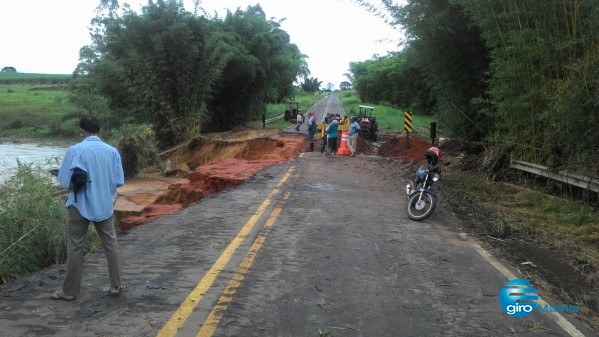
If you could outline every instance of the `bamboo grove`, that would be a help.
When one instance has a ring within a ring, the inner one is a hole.
[[[557,169],[568,168],[596,175],[599,171],[599,9],[596,0],[406,0],[401,6],[390,0],[382,0],[383,5],[377,8],[367,1],[355,1],[375,11],[405,31],[406,41],[401,51],[350,64],[350,70],[354,87],[365,102],[385,102],[424,114],[435,114],[447,136],[473,140],[490,140],[519,159],[531,161]]]
[[[293,95],[293,81],[309,74],[305,58],[286,32],[280,29],[280,21],[268,20],[259,5],[250,6],[245,10],[228,11],[224,18],[202,14],[199,1],[193,14],[185,10],[181,1],[173,0],[150,1],[138,14],[125,5],[121,7],[117,0],[102,0],[90,29],[92,44],[80,49],[80,60],[72,81],[71,100],[85,111],[100,114],[106,123],[114,127],[125,124],[152,124],[159,147],[165,148],[196,136],[202,132],[222,131],[260,117],[267,103],[283,101]]]

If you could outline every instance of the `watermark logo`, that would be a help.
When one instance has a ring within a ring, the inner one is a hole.
[[[544,304],[538,304],[539,297],[536,289],[529,281],[522,279],[515,279],[506,283],[499,293],[499,302],[504,312],[513,317],[523,317],[535,311],[542,313],[561,313],[565,312],[570,313],[576,313],[581,310],[578,306],[568,304],[564,304],[557,306],[553,306],[541,301]]]
[[[502,308],[506,313],[514,317],[523,317],[534,311],[537,305],[538,296],[536,288],[531,283],[526,280],[520,279],[515,279],[506,283],[499,293],[499,301]]]

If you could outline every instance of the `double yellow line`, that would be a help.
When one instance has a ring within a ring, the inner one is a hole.
[[[197,307],[207,291],[212,287],[216,278],[229,262],[236,251],[249,234],[272,201],[273,197],[278,194],[282,186],[292,174],[294,167],[290,167],[276,186],[262,203],[211,267],[159,332],[156,337],[175,336],[179,330],[185,323],[193,311]],[[259,250],[265,241],[267,231],[274,223],[281,211],[282,205],[277,205],[265,223],[264,229],[256,239],[231,280],[209,315],[197,336],[212,336],[222,316],[222,312],[226,309],[237,289],[242,283]],[[287,199],[290,194],[286,193],[282,198]]]

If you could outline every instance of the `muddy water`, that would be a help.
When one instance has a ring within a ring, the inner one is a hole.
[[[15,172],[19,162],[23,163],[32,164],[43,169],[57,168],[60,164],[68,147],[44,145],[32,143],[0,143],[0,183],[7,180]]]

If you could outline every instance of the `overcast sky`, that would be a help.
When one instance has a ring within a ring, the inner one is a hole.
[[[276,0],[201,0],[202,7],[211,15],[216,11],[223,16],[227,8],[233,11],[239,7],[244,10],[250,5],[260,4],[267,18],[286,19],[282,24],[282,29],[288,32],[292,43],[296,44],[302,53],[308,55],[307,61],[312,76],[321,81],[323,87],[330,82],[337,88],[339,83],[348,79],[344,75],[348,70],[350,62],[363,61],[371,58],[374,54],[385,55],[390,51],[397,51],[402,38],[401,33],[393,29],[376,17],[350,0],[308,0],[298,1]],[[101,0],[7,0],[0,7],[0,68],[12,66],[22,73],[71,74],[78,62],[78,52],[81,47],[90,43],[88,28],[91,20],[95,15],[94,10]],[[148,4],[146,0],[128,0],[120,3],[128,2],[138,12],[142,5]],[[193,11],[193,0],[185,0],[186,10]]]

